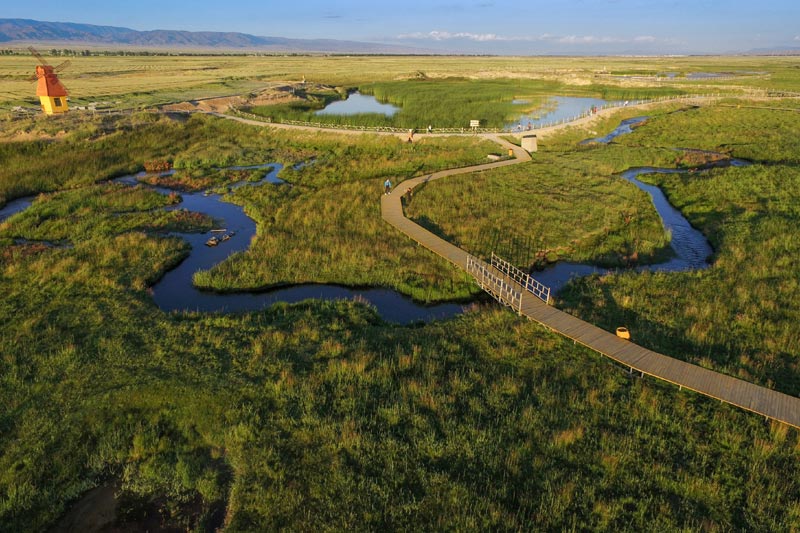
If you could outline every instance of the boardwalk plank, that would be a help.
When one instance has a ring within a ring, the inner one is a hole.
[[[515,282],[507,280],[508,284],[523,294],[521,310],[525,316],[618,362],[644,373],[719,400],[800,428],[800,398],[791,396],[759,386],[654,352],[631,342],[618,339],[615,334],[601,329],[544,303]],[[465,270],[468,256],[466,252],[407,219],[404,214],[401,201],[402,194],[395,189],[392,193],[381,197],[381,210],[384,220],[423,246]],[[514,152],[516,159],[464,168],[447,170],[404,181],[400,187],[404,191],[426,182],[469,172],[480,172],[530,160],[529,153],[495,136],[491,137],[506,149],[511,148]]]

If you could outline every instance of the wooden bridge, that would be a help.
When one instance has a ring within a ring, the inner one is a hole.
[[[382,217],[393,226],[422,245],[472,274],[481,287],[516,312],[635,371],[652,376],[699,393],[795,427],[800,429],[800,398],[788,395],[657,353],[620,338],[613,334],[548,305],[549,295],[545,298],[530,291],[516,273],[497,268],[498,264],[483,262],[404,217],[402,202],[404,192],[426,182],[460,174],[488,170],[529,161],[531,157],[525,150],[491,134],[480,134],[483,138],[488,138],[513,151],[515,158],[486,164],[442,171],[405,181],[390,194],[382,196]],[[222,118],[260,126],[317,130],[308,127],[271,124],[223,114],[211,113]],[[340,133],[364,133],[348,130]],[[398,135],[390,132],[379,132],[385,135]]]
[[[494,163],[443,171],[405,181],[391,193],[382,197],[382,218],[417,242],[473,275],[481,287],[501,302],[520,314],[635,371],[660,379],[781,422],[800,429],[800,398],[788,395],[657,353],[626,340],[549,305],[549,290],[498,258],[493,257],[491,262],[487,263],[433,234],[405,217],[402,205],[402,197],[408,189],[412,189],[423,183],[459,174],[491,169],[529,161],[531,156],[519,147],[493,136],[494,141],[513,151],[515,158]]]

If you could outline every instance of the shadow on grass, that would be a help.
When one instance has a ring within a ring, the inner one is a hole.
[[[770,363],[759,368],[756,363],[764,359],[763,355],[736,345],[727,346],[716,343],[704,343],[694,342],[687,338],[685,330],[649,319],[643,314],[632,308],[620,305],[612,294],[613,285],[597,283],[595,275],[570,281],[557,295],[557,306],[611,333],[619,326],[627,327],[631,333],[633,342],[661,354],[787,394],[796,396],[800,394],[800,378],[795,367],[795,358],[788,354],[778,354]],[[743,365],[740,359],[744,355],[755,364]],[[597,305],[598,301],[603,302],[602,306]]]

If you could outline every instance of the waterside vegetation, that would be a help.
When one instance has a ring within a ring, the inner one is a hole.
[[[184,242],[161,234],[175,224],[161,209],[173,200],[145,189],[104,183],[110,177],[139,170],[143,161],[170,159],[187,187],[201,179],[223,186],[228,178],[215,169],[236,164],[284,163],[287,185],[240,189],[231,195],[260,225],[252,249],[196,278],[226,290],[310,279],[395,286],[422,299],[455,297],[475,291],[461,274],[376,222],[381,183],[452,166],[483,161],[488,147],[481,140],[429,139],[411,146],[396,139],[271,130],[195,116],[186,121],[138,116],[8,123],[3,151],[10,168],[0,168],[0,192],[5,200],[42,192],[30,209],[0,224],[0,397],[0,531],[42,531],[55,524],[94,487],[114,486],[117,523],[140,529],[157,525],[188,530],[336,530],[417,529],[792,530],[800,527],[800,442],[797,431],[674,387],[632,376],[607,360],[493,305],[476,305],[455,320],[405,328],[386,324],[372,309],[355,301],[307,302],[238,315],[162,313],[146,289],[187,252]],[[630,166],[676,164],[676,148],[702,148],[751,159],[752,167],[653,178],[715,246],[714,267],[700,273],[623,275],[577,280],[556,303],[608,328],[626,323],[640,343],[797,394],[797,295],[796,205],[798,114],[723,104],[675,113],[649,111],[651,121],[611,146],[576,147],[589,133],[577,130],[546,138],[532,164],[431,184],[414,195],[408,209],[444,228],[451,211],[439,204],[458,200],[477,211],[453,225],[451,239],[487,251],[485,218],[506,211],[521,221],[494,241],[520,243],[527,231],[548,236],[543,247],[598,262],[610,260],[625,242],[639,243],[643,257],[664,247],[651,206],[633,187],[613,175]],[[631,110],[591,127],[604,134]],[[542,202],[536,217],[526,213],[524,199]],[[181,228],[203,230],[209,221],[199,217]],[[741,129],[750,123],[770,144]],[[601,193],[588,200],[586,183]],[[338,272],[329,257],[348,265]],[[482,195],[492,212],[479,211]],[[627,225],[621,211],[636,214]]]

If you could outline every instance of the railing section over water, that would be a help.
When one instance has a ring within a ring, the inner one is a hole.
[[[526,273],[520,270],[508,262],[492,253],[491,260],[491,266],[521,286],[526,290],[546,303],[550,304],[550,288],[541,283]]]
[[[475,278],[481,288],[491,295],[501,303],[510,307],[515,310],[518,314],[522,314],[522,292],[518,290],[510,283],[497,274],[495,269],[489,264],[471,255],[467,255],[467,272]]]

